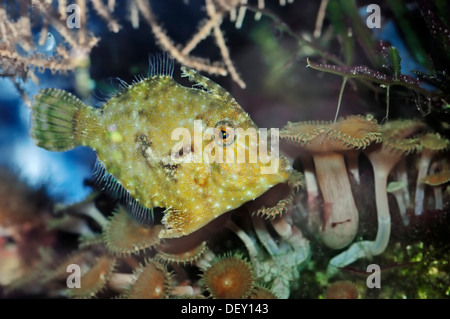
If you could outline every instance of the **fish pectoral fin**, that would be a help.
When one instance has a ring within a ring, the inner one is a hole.
[[[176,210],[171,209],[165,212],[162,222],[165,227],[159,234],[159,238],[176,238],[188,235],[205,225],[209,221],[207,218],[199,216],[195,217],[193,213]]]

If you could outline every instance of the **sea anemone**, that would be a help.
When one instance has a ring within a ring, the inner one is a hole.
[[[308,122],[289,123],[280,133],[280,137],[293,141],[312,155],[315,167],[316,174],[324,202],[323,222],[321,231],[322,239],[327,246],[334,249],[343,248],[353,241],[358,228],[358,213],[353,196],[343,155],[350,152],[356,152],[367,147],[371,142],[379,142],[381,138],[378,125],[372,117],[351,116],[336,122],[324,122],[320,123]]]
[[[286,198],[282,199],[275,204],[275,205],[270,207],[266,207],[264,206],[253,212],[253,214],[267,218],[275,218],[276,216],[280,216],[284,214],[288,209],[290,205],[292,205],[293,198],[293,194],[291,194]]]
[[[422,181],[427,175],[430,163],[433,158],[439,151],[443,151],[447,149],[450,145],[450,141],[446,139],[437,133],[429,133],[419,138],[419,142],[422,147],[422,151],[421,156],[419,162],[419,170],[417,178],[416,188],[415,205],[415,214],[418,215],[422,214],[424,203],[424,192],[425,194],[424,184]]]
[[[304,185],[303,180],[303,174],[297,171],[293,170],[290,175],[287,183],[277,185],[269,190],[261,196],[253,201],[254,202],[247,205],[252,210],[254,215],[265,217],[266,219],[281,216],[288,211],[289,207],[292,205],[295,193]],[[262,207],[253,210],[252,207],[257,207],[258,205]]]
[[[358,291],[356,287],[352,282],[348,281],[338,281],[333,283],[332,283],[328,288],[325,294],[325,298],[328,299],[358,299]]]
[[[252,292],[248,299],[278,299],[278,297],[272,292],[268,289],[264,287],[260,286],[256,286],[254,289],[253,294]]]
[[[212,298],[221,299],[237,299],[246,298],[253,292],[254,276],[252,266],[239,255],[225,255],[224,257],[218,258],[214,261],[208,269],[203,272],[201,281],[206,290],[209,292]]]
[[[313,157],[304,150],[301,150],[297,155],[301,162],[303,170],[304,177],[304,181],[307,193],[307,199],[308,221],[308,228],[313,232],[320,228],[321,221],[320,211],[319,204],[319,188],[315,174],[314,167]]]
[[[116,263],[116,259],[109,255],[105,254],[97,259],[95,261],[90,269],[81,276],[79,288],[73,288],[68,290],[68,295],[73,298],[91,298],[95,296],[102,290],[105,288],[107,283],[110,279],[114,269]]]
[[[106,245],[109,251],[117,255],[122,255],[126,254],[137,253],[143,249],[152,247],[160,242],[158,235],[163,228],[162,225],[147,226],[139,224],[131,218],[127,211],[122,207],[120,207],[117,213],[112,218],[104,231],[103,237]]]
[[[162,251],[160,251],[156,254],[155,259],[164,263],[173,263],[186,265],[195,263],[198,259],[202,257],[208,249],[206,240],[199,245],[190,250],[177,253],[169,253]]]
[[[63,258],[56,257],[54,251],[50,249],[43,249],[39,250],[40,258],[32,270],[22,277],[12,282],[7,288],[7,292],[22,291],[29,289],[36,291],[50,287],[62,287],[66,288],[66,284],[69,274],[67,269],[69,265],[79,265],[81,273],[81,288],[65,290],[60,291],[65,292],[67,296],[78,298],[91,298],[101,291],[105,286],[112,274],[115,263],[115,258],[105,253],[106,249],[102,246],[96,246],[90,246],[89,249],[83,248],[69,254]],[[54,291],[59,295],[60,292]]]
[[[168,298],[171,285],[172,285],[172,276],[162,264],[154,260],[147,260],[147,262],[136,271],[136,280],[125,294],[130,299],[163,299]]]
[[[95,254],[94,250],[82,249],[76,251],[69,254],[62,259],[56,262],[53,260],[52,264],[47,264],[46,270],[41,278],[41,283],[46,283],[50,282],[54,280],[62,280],[67,279],[68,274],[67,271],[67,266],[73,264],[79,265],[82,269],[85,266],[89,267],[92,265],[87,262],[95,259]]]
[[[391,181],[387,186],[387,192],[393,195],[396,199],[397,204],[400,214],[401,217],[405,226],[409,225],[409,219],[406,213],[406,208],[407,203],[406,199],[404,195],[405,183],[404,181]]]
[[[374,256],[383,253],[387,246],[390,238],[391,226],[391,220],[388,202],[387,181],[389,174],[402,157],[416,150],[419,146],[416,139],[410,138],[401,134],[410,135],[410,131],[402,128],[404,123],[400,121],[392,121],[388,125],[384,125],[382,129],[383,135],[383,143],[375,144],[367,148],[364,152],[372,165],[374,174],[375,194],[378,228],[376,237],[374,241],[360,241],[353,244],[349,249],[334,257],[330,262],[328,271],[332,273],[339,267],[343,267],[361,258]],[[398,132],[399,135],[392,134],[392,131]]]
[[[443,209],[443,205],[442,186],[450,182],[450,170],[443,170],[441,172],[427,176],[421,180],[423,183],[433,187],[435,198],[435,208],[438,209],[442,210]]]
[[[397,201],[399,204],[400,213],[404,216],[403,221],[406,226],[410,223],[406,213],[407,210],[412,207],[409,185],[407,157],[402,157],[396,166],[394,171],[396,180],[391,187],[398,188],[393,194],[401,201]],[[423,121],[415,119],[409,119],[403,120],[390,121],[383,126],[384,130],[383,131],[385,141],[395,141],[396,137],[399,136],[407,137],[414,136],[426,129],[425,123]],[[400,207],[403,204],[400,202],[404,202],[405,206],[404,213]]]

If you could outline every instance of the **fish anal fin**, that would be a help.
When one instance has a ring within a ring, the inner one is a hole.
[[[139,203],[112,174],[108,172],[103,164],[97,158],[93,171],[94,184],[108,195],[123,205],[133,219],[140,224],[148,226],[153,225],[154,219],[153,208],[148,208]]]

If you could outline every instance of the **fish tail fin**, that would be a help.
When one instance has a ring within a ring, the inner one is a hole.
[[[74,95],[62,90],[50,88],[41,90],[36,96],[32,106],[30,135],[34,140],[36,145],[51,151],[62,151],[69,150],[79,145],[85,145],[88,140],[87,135],[90,133],[88,129],[94,120],[96,122],[94,110],[92,107],[86,105]]]

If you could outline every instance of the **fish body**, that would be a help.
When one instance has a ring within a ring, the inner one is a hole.
[[[74,96],[62,90],[52,89],[41,90],[35,99],[32,109],[31,135],[39,146],[55,151],[67,150],[79,145],[90,147],[97,152],[98,158],[107,170],[132,198],[145,208],[162,207],[166,209],[162,222],[165,227],[158,236],[165,238],[179,237],[192,233],[220,215],[258,197],[274,185],[286,182],[290,174],[290,165],[284,158],[280,158],[275,171],[265,175],[261,169],[270,165],[259,160],[251,162],[226,161],[228,155],[245,154],[249,159],[249,151],[258,149],[260,136],[256,125],[230,94],[220,86],[190,69],[184,68],[182,73],[201,88],[190,88],[178,84],[167,71],[160,72],[152,71],[149,77],[131,85],[110,99],[100,109],[87,106]],[[256,131],[256,140],[235,135],[238,130]],[[223,153],[222,162],[215,157]]]

